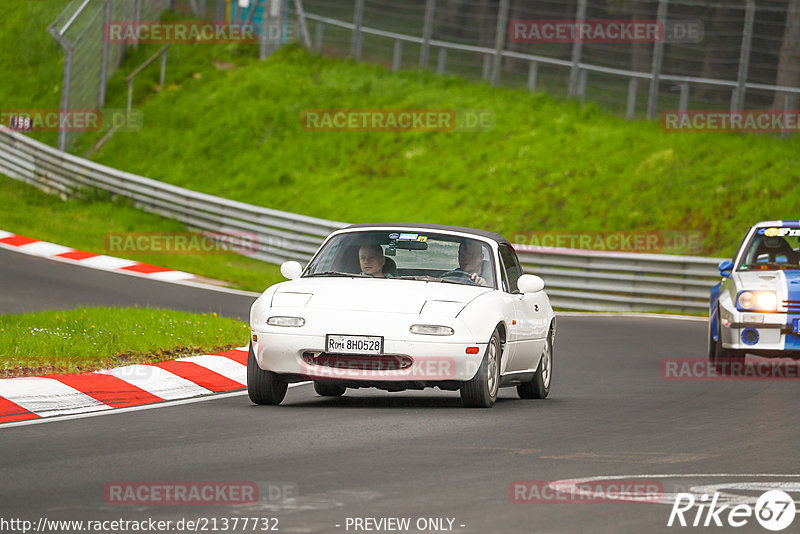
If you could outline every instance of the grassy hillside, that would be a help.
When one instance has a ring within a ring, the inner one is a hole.
[[[416,71],[392,73],[379,66],[308,55],[301,49],[288,46],[264,63],[247,60],[245,68],[216,69],[210,61],[194,63],[198,70],[143,103],[144,129],[136,134],[118,134],[95,157],[102,163],[190,188],[251,203],[330,219],[357,222],[401,220],[458,224],[489,228],[510,236],[537,230],[611,230],[660,229],[701,231],[706,237],[705,254],[730,253],[752,221],[768,218],[798,218],[795,180],[800,172],[800,138],[790,137],[662,132],[657,123],[627,122],[599,111],[593,105],[561,104],[543,94],[502,88]],[[315,132],[302,129],[299,114],[309,108],[413,108],[490,109],[496,114],[495,130],[477,133],[411,133]]]

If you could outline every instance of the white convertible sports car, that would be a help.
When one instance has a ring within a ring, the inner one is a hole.
[[[718,266],[724,281],[712,287],[710,299],[708,356],[725,373],[725,362],[743,362],[746,353],[769,357],[789,357],[800,358],[800,294],[800,221],[768,221],[760,222],[751,227],[735,257],[735,261],[725,260]]]
[[[253,304],[250,316],[252,335],[248,365],[248,394],[255,404],[280,404],[291,382],[312,380],[317,394],[324,396],[341,396],[347,388],[374,387],[390,391],[434,387],[459,391],[465,407],[492,407],[500,387],[515,386],[521,398],[546,398],[551,387],[555,317],[540,277],[523,273],[517,257],[510,243],[498,234],[466,228],[423,224],[361,224],[336,231],[326,239],[304,270],[297,261],[284,262],[280,271],[290,280],[270,286]]]

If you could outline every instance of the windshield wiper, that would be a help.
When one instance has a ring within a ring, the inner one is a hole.
[[[322,276],[339,277],[351,277],[362,276],[352,273],[347,273],[336,271],[323,271],[325,272],[312,273],[307,275],[306,277]]]

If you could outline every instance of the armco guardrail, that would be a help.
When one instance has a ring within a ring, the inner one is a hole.
[[[288,259],[307,261],[325,236],[346,224],[251,205],[189,190],[101,165],[60,151],[0,126],[0,172],[46,190],[72,195],[82,188],[95,188],[131,199],[141,209],[180,221],[190,229],[239,236],[247,234],[256,236],[258,251],[252,256],[268,262],[279,263]],[[631,253],[612,253],[516,245],[525,271],[540,275],[545,279],[552,302],[556,307],[585,310],[624,311],[659,311],[699,312],[707,308],[708,289],[719,276],[716,267],[720,259],[711,258]]]
[[[540,275],[545,279],[548,293],[555,307],[582,310],[631,311],[663,311],[696,312],[708,309],[709,289],[720,277],[717,266],[722,259],[716,258],[636,253],[605,252],[516,245],[516,249],[525,270]]]
[[[81,188],[95,188],[131,199],[138,208],[180,221],[190,229],[231,235],[236,237],[253,236],[258,249],[252,256],[263,261],[279,263],[288,259],[307,260],[329,233],[347,224],[269,209],[193,191],[111,168],[65,153],[0,126],[0,172],[13,178],[25,181],[42,189],[71,195]]]

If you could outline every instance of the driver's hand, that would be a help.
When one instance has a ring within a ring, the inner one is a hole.
[[[478,275],[477,273],[473,273],[470,277],[470,280],[477,285],[482,286],[486,286],[486,280]]]

